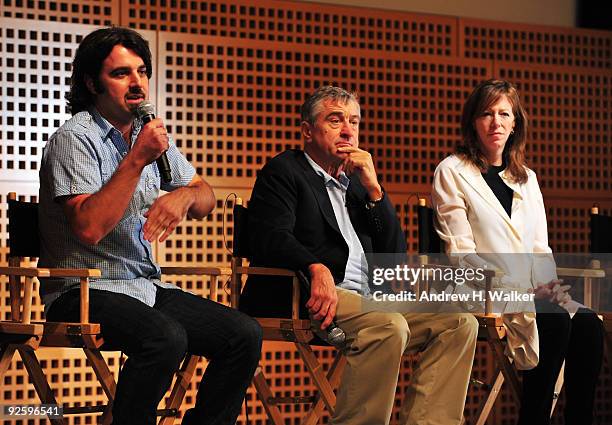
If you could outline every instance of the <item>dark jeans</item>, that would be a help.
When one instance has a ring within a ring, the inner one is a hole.
[[[156,420],[155,412],[186,352],[207,357],[209,362],[199,387],[194,408],[189,410],[183,420],[183,424],[214,425],[233,425],[240,412],[245,393],[259,360],[261,351],[262,331],[256,321],[240,312],[207,299],[174,289],[164,289],[157,287],[156,303],[152,308],[129,296],[100,290],[90,290],[90,321],[100,323],[105,343],[126,353],[128,358],[120,373],[113,411],[113,425],[153,425]],[[63,295],[52,304],[47,316],[50,321],[79,321],[79,290],[72,290]]]
[[[539,336],[539,363],[534,369],[523,372],[523,393],[518,425],[550,425],[550,411],[552,406],[554,387],[564,359],[565,361],[564,388],[566,403],[564,413],[566,425],[588,425],[592,423],[595,391],[602,363],[604,334],[602,322],[593,311],[581,307],[572,319],[564,308],[549,302],[536,300],[536,319]]]

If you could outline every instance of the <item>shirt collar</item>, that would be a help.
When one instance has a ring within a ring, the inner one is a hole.
[[[99,113],[95,107],[90,107],[89,112],[93,119],[99,127],[102,138],[105,139],[110,137],[109,134],[112,130],[118,131]]]
[[[304,153],[307,160],[316,173],[321,177],[322,177],[326,186],[335,185],[347,191],[350,181],[344,172],[341,172],[337,180],[331,176],[305,152]]]
[[[117,129],[107,120],[102,116],[96,108],[92,106],[89,110],[89,112],[96,123],[99,126],[101,135],[103,140],[113,140],[111,132],[115,132],[120,137],[122,137],[121,132]],[[131,144],[133,145],[142,127],[142,122],[140,118],[135,118],[133,122],[133,130],[131,133]]]

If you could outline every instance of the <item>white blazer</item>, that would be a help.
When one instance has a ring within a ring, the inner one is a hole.
[[[436,230],[446,245],[447,252],[457,258],[460,265],[466,266],[495,268],[503,272],[504,276],[493,285],[526,293],[540,283],[545,283],[557,278],[554,260],[548,242],[546,218],[542,195],[534,172],[527,168],[528,180],[523,184],[513,183],[503,172],[499,173],[505,184],[514,190],[510,218],[484,179],[478,167],[452,154],[441,162],[435,170],[432,194],[432,201],[437,217]],[[537,366],[539,343],[534,313],[521,313],[521,311],[533,311],[533,307],[514,303],[509,303],[501,306],[497,305],[494,310],[504,313],[504,322],[508,335],[508,347],[507,354],[514,358],[518,369],[528,369]]]

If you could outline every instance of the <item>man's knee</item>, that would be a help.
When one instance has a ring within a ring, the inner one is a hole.
[[[379,324],[361,332],[360,333],[360,340],[363,334],[367,334],[371,332],[373,338],[379,339],[387,345],[395,344],[402,350],[406,346],[410,336],[410,331],[409,326],[405,318],[400,314],[385,314]]]
[[[163,328],[159,330],[159,336],[150,342],[152,348],[160,363],[166,363],[172,365],[180,363],[187,351],[188,347],[188,338],[185,329],[177,323],[169,322]]]
[[[263,336],[263,332],[261,327],[257,321],[245,315],[240,322],[240,326],[236,330],[240,348],[246,357],[251,357],[259,360],[261,349]]]
[[[467,339],[476,339],[478,333],[479,325],[478,321],[472,314],[466,313],[462,313],[457,315],[457,325],[456,329],[459,334]]]

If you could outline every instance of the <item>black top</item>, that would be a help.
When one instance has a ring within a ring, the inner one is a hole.
[[[513,190],[505,184],[499,174],[502,171],[506,168],[505,164],[498,166],[490,166],[486,173],[481,173],[484,179],[495,195],[508,215],[511,218],[511,211],[513,195]]]

